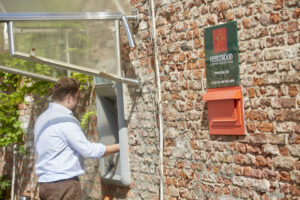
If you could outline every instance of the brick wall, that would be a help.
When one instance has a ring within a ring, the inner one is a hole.
[[[162,82],[162,101],[164,124],[164,157],[165,199],[300,199],[300,160],[299,128],[300,114],[299,106],[300,48],[299,16],[300,10],[299,1],[247,0],[242,1],[162,0],[155,1],[156,29],[158,36],[158,57],[160,65],[160,78]],[[204,40],[204,28],[233,20],[238,22],[239,55],[241,84],[243,88],[246,129],[246,136],[210,136],[208,130],[207,111],[206,104],[201,100],[206,90]],[[140,23],[135,38],[137,47],[130,52],[131,61],[142,76],[148,78],[141,95],[137,97],[136,116],[144,123],[130,124],[131,161],[134,182],[134,186],[130,191],[135,194],[128,199],[153,199],[158,198],[159,187],[158,180],[158,135],[156,118],[157,114],[156,107],[155,75],[153,70],[153,44],[150,50],[147,45],[151,39],[151,6],[148,0],[132,0],[131,4],[140,12]],[[149,188],[148,179],[152,182],[153,191]],[[151,108],[155,108],[155,113],[151,112],[147,105]]]
[[[257,200],[278,199],[300,199],[300,99],[299,94],[300,72],[300,9],[298,0],[234,0],[228,1],[198,0],[155,0],[156,27],[162,98],[164,141],[164,199],[253,199]],[[122,54],[125,76],[134,78],[141,77],[144,82],[143,88],[139,91],[134,88],[127,88],[126,117],[128,121],[128,132],[130,151],[130,163],[132,183],[129,188],[121,188],[102,183],[99,174],[99,163],[94,160],[86,160],[87,172],[81,179],[83,190],[83,199],[159,199],[159,141],[156,78],[154,64],[155,58],[152,34],[151,7],[150,1],[142,0],[131,0],[132,7],[138,9],[140,20],[138,27],[133,27],[134,39],[137,47],[129,49],[126,38],[122,38]],[[201,100],[206,91],[204,39],[204,28],[233,20],[238,22],[239,55],[241,84],[243,88],[246,129],[246,136],[209,136],[206,103]],[[86,133],[90,140],[97,140],[95,125],[97,119],[93,118]],[[81,113],[89,106],[95,106],[93,101],[82,105]]]

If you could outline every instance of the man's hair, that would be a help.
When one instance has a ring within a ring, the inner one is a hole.
[[[76,92],[78,91],[80,87],[80,83],[78,80],[71,78],[64,77],[55,82],[52,89],[52,99],[54,100],[63,101],[65,97],[68,94],[72,94],[70,95],[75,96]]]

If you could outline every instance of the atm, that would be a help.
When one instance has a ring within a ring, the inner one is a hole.
[[[130,181],[129,157],[128,153],[129,149],[128,142],[127,129],[127,125],[124,114],[124,108],[123,87],[122,83],[119,83],[96,77],[95,78],[96,103],[97,109],[97,126],[99,137],[99,142],[106,145],[120,143],[120,153],[113,154],[109,156],[100,159],[100,169],[102,180],[109,183],[121,186],[129,186],[131,179]]]

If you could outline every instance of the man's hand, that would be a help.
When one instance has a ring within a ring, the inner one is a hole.
[[[104,157],[120,151],[120,147],[119,144],[114,144],[112,145],[108,145],[106,146],[106,150],[103,156]]]

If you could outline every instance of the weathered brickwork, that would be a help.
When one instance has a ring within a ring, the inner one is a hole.
[[[251,199],[256,200],[279,199],[300,199],[300,46],[300,6],[297,0],[154,0],[159,68],[160,77],[155,77],[155,54],[152,22],[151,1],[141,0],[131,0],[131,6],[137,9],[139,14],[139,25],[133,29],[136,48],[129,48],[125,35],[122,39],[122,55],[125,77],[142,78],[144,83],[141,90],[129,87],[126,91],[126,120],[128,121],[129,155],[132,184],[127,188],[113,186],[101,182],[98,160],[86,160],[86,173],[81,179],[83,191],[83,199],[159,199],[160,195],[158,102],[156,79],[159,78],[161,82],[164,143],[163,160],[164,199]],[[206,82],[204,40],[204,28],[230,21],[237,21],[238,27],[240,79],[243,88],[246,129],[246,136],[209,136],[207,107],[202,98],[206,91]],[[20,194],[26,190],[34,191],[35,180],[32,174],[32,154],[26,166],[30,169],[22,171],[27,181],[27,189],[20,189]],[[85,132],[90,140],[97,141],[96,117],[90,120],[90,126]],[[78,111],[79,115],[89,108],[95,108],[94,96],[90,96],[90,101],[84,102]],[[1,154],[11,161],[9,151]],[[6,165],[11,167],[10,162],[0,162],[1,166]]]
[[[259,1],[255,0],[243,1],[205,1],[187,0],[183,1],[169,0],[155,1],[157,41],[160,66],[160,79],[162,83],[162,103],[164,123],[164,179],[165,199],[300,199],[299,174],[299,112],[299,78],[300,54],[299,9],[298,1]],[[233,20],[237,20],[238,24],[239,54],[241,84],[243,88],[246,126],[246,136],[210,136],[208,132],[207,109],[205,103],[201,100],[206,90],[204,41],[204,28]],[[141,20],[138,32],[135,37],[138,47],[130,52],[133,56],[146,49],[140,49],[150,37],[152,29],[150,2],[141,0],[131,0],[132,6],[137,8],[141,16]],[[147,151],[147,144],[142,146],[148,138],[142,134],[131,138],[131,143]],[[142,185],[140,189],[132,188],[134,195],[131,199],[145,198]],[[150,59],[147,53],[143,53],[144,57],[131,56],[132,64],[145,59]],[[136,135],[141,126],[130,127]],[[152,66],[145,66],[144,73],[149,69],[153,77]],[[139,173],[147,172],[139,163]],[[144,178],[140,176],[133,179],[139,183]],[[156,184],[156,195],[151,198],[157,197],[160,185]],[[148,189],[148,195],[153,194]],[[141,98],[146,97],[143,92]],[[154,153],[153,160],[157,159]],[[144,157],[143,162],[148,159]],[[140,152],[145,155],[144,151]]]

